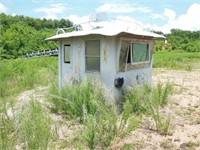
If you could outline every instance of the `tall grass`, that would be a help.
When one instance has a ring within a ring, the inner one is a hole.
[[[176,51],[157,51],[159,52],[155,52],[153,56],[154,58],[153,67],[156,68],[168,68],[178,70],[183,70],[190,71],[192,70],[195,63],[199,63],[200,57],[200,52],[194,52]]]
[[[23,148],[26,149],[47,149],[49,144],[53,137],[53,135],[51,131],[51,120],[49,116],[45,111],[41,104],[39,102],[31,100],[24,110],[23,109],[21,113],[19,116],[20,121],[19,126],[19,138],[21,143],[23,143]]]
[[[70,86],[67,86],[59,92],[55,87],[51,90],[50,100],[54,105],[53,111],[64,115],[71,119],[75,118],[79,118],[81,122],[84,126],[82,135],[80,141],[84,141],[85,143],[90,149],[101,148],[105,149],[109,147],[114,139],[117,137],[125,136],[126,135],[137,127],[139,122],[139,118],[131,115],[129,103],[126,104],[122,113],[119,113],[116,107],[108,104],[105,102],[108,101],[104,96],[102,87],[99,82],[100,81],[88,79],[87,80],[83,80],[83,82],[79,84],[74,83]]]
[[[99,83],[95,82],[90,81],[92,80],[87,79],[88,80],[84,80],[81,84],[77,83],[73,83],[72,85],[68,85],[61,89],[61,91],[55,86],[52,87],[50,93],[50,101],[54,103],[55,105],[53,111],[64,114],[69,117],[71,118],[75,118],[79,117],[83,122],[84,119],[86,114],[90,114],[94,115],[97,111],[97,101],[104,101],[102,92],[100,88],[102,86],[96,86],[94,85]]]
[[[16,120],[15,119],[10,117],[7,111],[11,106],[12,108],[12,100],[9,101],[9,103],[4,99],[0,99],[0,149],[14,149],[14,147],[16,143],[16,138],[17,138],[15,130],[16,130],[15,128],[15,124]]]
[[[125,99],[130,103],[132,108],[131,110],[135,113],[139,115],[143,114],[150,115],[153,119],[156,125],[156,129],[161,133],[166,135],[169,134],[170,119],[172,118],[168,117],[164,117],[160,114],[160,110],[165,106],[168,104],[168,98],[171,93],[173,89],[173,88],[172,84],[168,83],[167,82],[164,86],[162,83],[159,83],[154,87],[152,89],[145,85],[144,84],[143,88],[136,85],[132,88],[134,89],[128,91]]]
[[[47,149],[52,141],[53,137],[53,134],[51,130],[51,123],[52,123],[50,118],[44,109],[39,102],[34,101],[30,101],[25,107],[26,108],[19,113],[18,113],[12,116],[10,114],[9,115],[7,110],[12,107],[11,100],[2,100],[0,104],[0,149],[4,150],[16,149],[16,146],[17,147],[21,149]]]
[[[40,86],[45,86],[51,83],[53,79],[54,80],[57,80],[57,60],[58,59],[54,58],[44,57],[46,58],[21,59],[11,60],[0,60],[0,97],[4,97],[13,95],[20,92],[24,90],[33,88],[35,86],[42,85]]]
[[[38,104],[32,103],[27,108],[28,110],[21,113],[21,117],[20,122],[17,114],[9,114],[9,112],[15,104],[15,100],[12,100],[12,97],[22,91],[33,88],[36,86],[44,86],[49,85],[53,81],[57,80],[57,58],[51,58],[48,57],[44,58],[25,59],[7,60],[0,60],[0,149],[15,149],[15,146],[19,144],[19,140],[25,143],[27,149],[46,149],[46,141],[48,141],[47,137],[50,137],[48,133],[47,133],[49,129],[47,125],[49,126],[49,122],[46,114],[44,114],[43,110]],[[24,138],[23,140],[20,138]]]

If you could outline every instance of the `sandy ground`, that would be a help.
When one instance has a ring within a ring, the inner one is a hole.
[[[153,84],[155,85],[159,82],[164,83],[169,82],[173,83],[174,87],[174,91],[170,97],[169,104],[161,111],[166,114],[170,115],[171,119],[170,128],[170,135],[165,136],[161,134],[155,130],[152,130],[151,125],[149,119],[144,117],[140,126],[136,130],[132,132],[127,136],[119,141],[113,143],[111,149],[121,149],[156,150],[165,150],[163,149],[172,150],[200,150],[200,85],[200,69],[196,69],[190,72],[186,71],[179,71],[163,69],[153,69]],[[28,101],[32,99],[37,100],[46,105],[51,105],[47,102],[44,102],[47,89],[47,87],[40,87],[34,90],[26,91],[20,94],[16,99],[17,104],[12,110],[8,108],[8,114],[12,117],[19,108],[22,108]],[[76,121],[68,123],[63,121],[62,117],[51,113],[51,117],[55,123],[54,128],[56,128],[57,136],[57,141],[62,143],[62,141],[67,142],[66,140],[75,136],[74,133],[78,133],[74,129],[80,129],[80,126],[75,127],[76,125]],[[187,145],[189,141],[190,145]]]
[[[119,149],[126,146],[131,145],[130,149],[153,150],[161,150],[165,149],[170,150],[177,150],[181,149],[188,150],[200,150],[200,69],[197,69],[190,72],[186,71],[179,71],[163,69],[153,69],[153,84],[155,85],[159,82],[164,83],[168,82],[173,83],[174,87],[173,93],[170,96],[169,104],[161,111],[163,112],[171,117],[170,130],[171,134],[166,136],[162,135],[155,130],[150,130],[149,127],[148,120],[144,119],[141,124],[143,124],[139,128],[131,133],[125,138],[113,146],[113,149]]]

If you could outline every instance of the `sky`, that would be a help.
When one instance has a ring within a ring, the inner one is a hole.
[[[177,28],[184,30],[191,30],[193,31],[200,30],[200,0],[0,0],[0,13],[5,13],[5,14],[14,16],[17,15],[22,15],[36,18],[57,19],[62,19],[60,18],[68,19],[75,24],[79,24],[90,20],[92,14],[105,13],[109,22],[109,18],[114,18],[121,19],[132,22],[135,22],[141,26],[146,29],[152,30],[161,31],[165,33],[170,33],[170,29]],[[119,27],[124,25],[119,23]]]

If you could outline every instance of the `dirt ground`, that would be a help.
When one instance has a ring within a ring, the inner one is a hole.
[[[174,89],[172,94],[170,97],[169,104],[161,111],[166,115],[171,117],[170,130],[170,135],[165,136],[153,129],[154,124],[149,119],[144,117],[141,124],[138,128],[123,139],[117,142],[113,142],[112,149],[126,149],[149,150],[183,150],[200,150],[200,69],[196,69],[192,71],[179,71],[163,69],[153,69],[153,74],[152,81],[155,86],[158,82],[165,83],[169,82],[173,84]],[[15,111],[19,110],[19,107],[23,107],[28,100],[33,99],[38,100],[44,103],[45,99],[46,87],[40,87],[34,90],[26,91],[20,94],[17,98],[18,104],[14,107],[14,111],[8,110],[8,114],[12,117]],[[68,138],[72,138],[74,132],[68,124],[62,124],[61,126],[57,126],[58,141],[66,140]],[[54,114],[51,114],[52,119],[56,122],[62,122],[62,117]]]
[[[173,83],[174,88],[173,92],[170,96],[169,104],[162,111],[167,115],[171,117],[170,130],[171,134],[166,136],[162,135],[155,130],[150,130],[149,127],[150,125],[147,119],[143,120],[140,127],[136,130],[131,133],[125,138],[116,144],[112,149],[120,149],[131,147],[130,149],[153,150],[164,150],[162,149],[171,150],[200,150],[200,69],[196,69],[190,72],[186,71],[179,71],[163,69],[153,69],[153,75],[152,79],[154,86],[159,82],[164,83],[168,82]]]

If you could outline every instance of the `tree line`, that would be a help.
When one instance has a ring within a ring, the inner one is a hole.
[[[44,41],[44,39],[55,34],[58,28],[65,28],[73,26],[73,24],[71,21],[64,19],[58,20],[44,19],[40,19],[22,16],[10,16],[3,13],[1,13],[0,16],[0,59],[5,59],[16,58],[23,55],[28,52],[33,51],[52,49],[56,48],[57,47],[57,43]]]
[[[200,31],[188,31],[177,29],[171,29],[171,33],[169,34],[165,34],[159,31],[152,31],[158,34],[164,35],[166,38],[167,42],[161,41],[157,41],[156,44],[155,49],[156,51],[163,50],[183,50],[189,52],[200,52]]]
[[[17,58],[23,55],[28,52],[33,51],[52,49],[57,48],[57,43],[44,41],[44,39],[55,34],[58,28],[65,28],[74,26],[71,21],[64,19],[59,20],[43,19],[33,18],[19,15],[15,16],[12,16],[1,13],[0,16],[0,59],[4,59]],[[170,34],[163,34],[162,32],[154,31],[155,33],[162,34],[167,37],[167,44],[162,41],[156,42],[155,50],[182,50],[190,52],[200,51],[200,31],[185,31],[178,29],[172,29]]]

